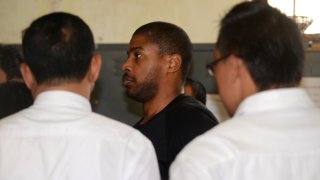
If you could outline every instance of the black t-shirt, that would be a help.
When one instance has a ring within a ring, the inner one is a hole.
[[[143,133],[147,137],[151,140],[154,146],[157,156],[160,169],[161,179],[163,180],[168,179],[168,171],[170,165],[182,148],[194,138],[208,130],[217,124],[218,122],[214,115],[201,103],[193,98],[185,95],[181,94],[172,101],[166,107],[147,122],[145,124],[139,125],[139,122],[133,126]]]

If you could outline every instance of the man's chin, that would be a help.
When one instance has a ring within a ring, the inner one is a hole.
[[[140,97],[135,94],[131,93],[130,94],[130,90],[129,92],[127,88],[126,94],[128,98],[129,96],[129,98],[134,100],[135,101],[142,103],[146,102],[144,101],[146,100],[144,100]]]

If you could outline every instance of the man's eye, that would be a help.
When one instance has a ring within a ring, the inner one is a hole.
[[[137,59],[137,60],[141,58],[141,54],[137,52],[135,52],[134,55],[135,59]]]

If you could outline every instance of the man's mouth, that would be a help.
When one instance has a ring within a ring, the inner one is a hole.
[[[122,81],[122,85],[126,87],[131,85],[133,83],[134,79],[125,74],[124,76],[123,74]]]

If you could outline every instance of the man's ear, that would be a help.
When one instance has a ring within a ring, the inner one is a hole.
[[[236,62],[236,65],[238,74],[241,74],[243,76],[244,74],[249,75],[250,75],[248,68],[247,70],[247,65],[246,67],[244,60],[239,57],[237,57],[235,58]]]
[[[182,63],[182,59],[180,55],[178,54],[172,54],[174,55],[170,55],[169,58],[169,65],[168,72],[174,72],[178,71],[181,67]]]
[[[20,70],[24,81],[27,87],[31,90],[33,90],[37,84],[36,80],[32,72],[27,64],[23,63],[20,66]]]
[[[258,88],[254,81],[253,77],[251,76],[250,72],[245,63],[240,57],[236,57],[235,59],[236,61],[237,75],[241,80],[242,85],[243,83],[243,89],[244,97],[245,97],[254,93],[258,92]]]
[[[233,55],[230,55],[226,63],[228,64],[229,72],[228,70],[229,77],[231,77],[233,81],[235,81],[242,77],[242,73],[243,73],[245,67],[241,58],[238,57]]]
[[[94,82],[98,79],[100,72],[102,60],[101,62],[101,55],[97,53],[95,54],[94,54],[91,60],[89,72],[89,80],[90,82]]]

